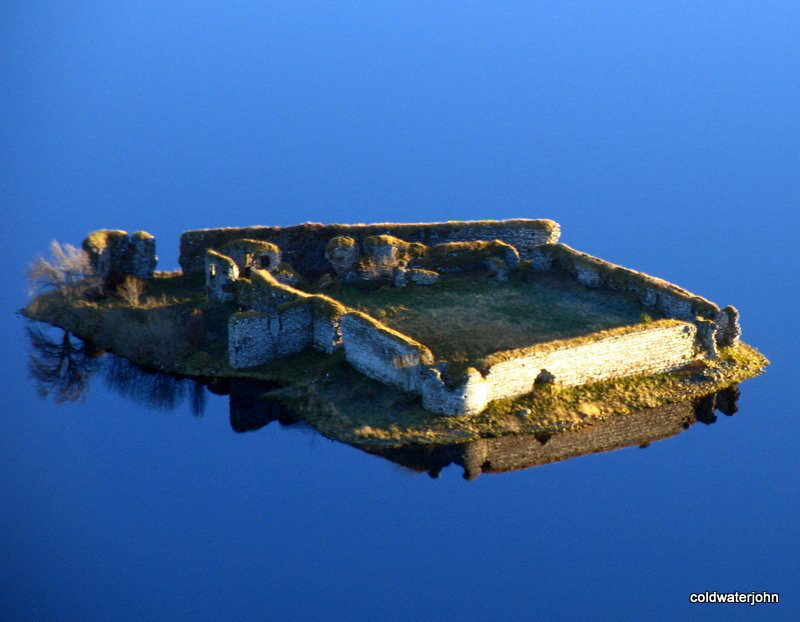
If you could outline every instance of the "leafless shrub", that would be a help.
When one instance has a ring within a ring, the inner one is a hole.
[[[54,240],[50,246],[51,259],[39,256],[28,266],[27,275],[31,296],[48,291],[58,291],[70,299],[79,299],[99,287],[100,281],[92,269],[87,252],[68,244],[61,244]]]
[[[132,307],[136,308],[140,306],[140,301],[145,289],[145,283],[143,279],[131,275],[127,275],[121,284],[116,289],[117,294],[122,300],[126,304]]]

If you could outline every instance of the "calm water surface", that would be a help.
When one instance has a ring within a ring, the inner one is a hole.
[[[738,413],[641,449],[636,447],[464,482],[460,465],[443,468],[437,480],[325,438],[302,426],[260,425],[231,419],[228,396],[215,394],[194,383],[134,372],[123,363],[102,359],[79,401],[56,404],[57,387],[43,400],[25,366],[31,349],[23,320],[9,317],[0,455],[2,460],[3,532],[5,606],[13,619],[292,619],[355,618],[420,619],[421,611],[447,619],[457,613],[468,619],[535,616],[539,612],[583,616],[599,603],[613,611],[631,606],[667,618],[684,611],[689,591],[770,589],[790,598],[797,586],[796,418],[790,390],[789,344],[761,333],[775,362],[766,375],[743,384]]]
[[[798,619],[800,568],[798,469],[798,258],[800,138],[799,4],[782,2],[672,3],[505,3],[501,6],[443,2],[430,4],[244,3],[237,9],[198,2],[151,5],[6,3],[0,10],[0,238],[3,254],[0,347],[0,620],[458,620],[742,618]],[[96,374],[84,399],[59,405],[40,397],[28,371],[29,340],[16,310],[26,304],[24,266],[53,239],[78,244],[88,231],[106,226],[155,233],[162,269],[177,266],[179,232],[190,228],[303,222],[420,221],[512,217],[551,217],[562,224],[565,244],[666,279],[742,312],[744,337],[774,361],[766,375],[743,384],[738,414],[652,444],[465,482],[460,467],[445,467],[436,480],[302,429],[273,424],[242,434],[231,429],[227,397],[184,387],[169,410]],[[781,605],[689,606],[688,594],[707,590],[780,592]]]

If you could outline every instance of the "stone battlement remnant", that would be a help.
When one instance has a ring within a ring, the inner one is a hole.
[[[341,350],[347,362],[368,377],[418,395],[425,409],[445,415],[479,414],[494,400],[512,399],[529,393],[543,382],[572,386],[634,375],[669,372],[700,358],[717,358],[719,348],[737,344],[740,334],[738,311],[730,306],[722,308],[673,284],[584,254],[558,242],[561,228],[551,220],[516,220],[406,224],[334,225],[307,224],[290,227],[252,227],[187,231],[182,235],[180,263],[185,274],[204,274],[207,300],[231,306],[228,324],[228,361],[235,370],[272,363],[310,348],[329,353]],[[371,293],[408,287],[408,295],[425,290],[427,298],[441,296],[448,279],[469,278],[479,288],[489,280],[506,281],[513,275],[512,287],[525,288],[546,277],[580,291],[597,290],[590,298],[622,300],[643,318],[600,330],[596,324],[574,336],[521,343],[517,348],[493,351],[454,365],[453,361],[437,357],[430,346],[385,324],[381,311],[374,316],[335,300],[346,289]],[[155,242],[149,234],[102,231],[91,234],[83,244],[100,274],[151,276],[155,265]]]
[[[552,220],[514,219],[516,220],[448,222],[414,224],[394,223],[341,225],[328,225],[309,223],[288,227],[251,227],[192,230],[182,233],[180,248],[180,265],[185,274],[199,274],[204,268],[204,253],[209,248],[220,251],[225,244],[237,240],[263,240],[277,245],[283,253],[283,259],[307,279],[315,279],[330,271],[331,265],[326,257],[326,249],[331,239],[338,237],[348,237],[360,245],[370,236],[392,236],[408,243],[422,243],[428,246],[450,242],[488,241],[499,240],[515,247],[523,259],[527,259],[534,248],[541,244],[559,242],[560,226]]]
[[[130,234],[121,230],[98,230],[88,235],[84,240],[82,246],[88,255],[92,268],[106,283],[112,285],[117,283],[128,275],[146,279],[152,277],[157,261],[155,245],[155,238],[147,232],[141,231]]]

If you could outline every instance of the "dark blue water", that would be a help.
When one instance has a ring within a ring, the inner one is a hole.
[[[6,3],[0,10],[0,232],[3,260],[0,475],[0,618],[12,620],[385,619],[673,619],[677,616],[796,619],[800,595],[797,382],[799,365],[797,215],[800,204],[800,5],[788,2],[691,2],[662,3],[306,3],[218,5],[198,2],[127,6],[116,3]],[[54,239],[77,244],[92,228],[146,229],[157,236],[162,268],[177,267],[178,235],[188,228],[303,222],[418,221],[543,216],[562,222],[565,244],[670,280],[742,313],[745,338],[774,361],[766,375],[743,384],[739,413],[663,442],[465,482],[452,466],[437,481],[303,430],[274,424],[243,435],[230,429],[227,397],[207,394],[203,416],[194,416],[189,393],[175,410],[152,409],[94,380],[83,401],[59,405],[39,397],[27,369],[28,343],[23,321],[12,314],[26,302],[24,267]],[[690,591],[780,591],[781,605],[688,605]]]

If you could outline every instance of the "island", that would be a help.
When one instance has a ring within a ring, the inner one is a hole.
[[[178,272],[158,272],[155,239],[144,231],[96,230],[59,263],[42,260],[32,278],[44,275],[52,287],[36,296],[22,312],[28,318],[59,326],[92,344],[93,351],[108,351],[143,366],[164,372],[205,379],[253,379],[267,382],[263,397],[284,403],[326,437],[366,448],[469,443],[482,439],[561,432],[655,408],[703,399],[762,372],[769,361],[741,339],[739,312],[732,305],[722,307],[666,281],[581,253],[560,242],[561,227],[550,219],[336,225],[309,223],[288,227],[256,227],[191,230],[182,234]]]

